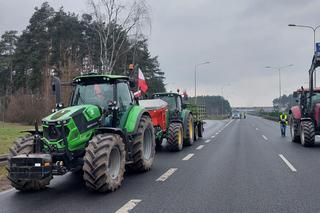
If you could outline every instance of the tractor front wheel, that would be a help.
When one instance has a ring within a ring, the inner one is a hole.
[[[168,135],[167,147],[168,151],[174,152],[179,151],[181,151],[183,148],[183,128],[181,124],[179,123],[170,123]]]
[[[128,168],[132,171],[137,172],[141,172],[150,170],[154,160],[155,154],[155,137],[154,128],[150,117],[144,115],[144,116],[141,117],[138,128],[137,132],[137,136],[135,138],[133,142],[133,163],[128,165]]]
[[[125,153],[124,144],[121,137],[115,134],[101,134],[93,137],[90,141],[86,149],[84,159],[83,172],[84,170],[83,178],[87,187],[92,190],[102,192],[114,191],[121,186],[124,177],[125,167]]]
[[[22,191],[37,191],[43,189],[48,185],[50,184],[50,180],[52,179],[52,175],[44,178],[40,180],[21,180],[10,178],[10,167],[8,167],[8,174],[9,174],[8,178],[10,181],[12,186],[16,189]],[[23,154],[29,154],[34,153],[34,136],[30,135],[24,137],[22,137],[13,142],[13,146],[9,149],[9,159],[12,157]]]
[[[300,137],[299,133],[298,135],[299,127],[299,122],[293,118],[291,118],[290,121],[290,130],[291,138],[292,142],[299,143],[301,142]]]
[[[301,144],[306,147],[309,147],[314,146],[315,140],[315,133],[314,126],[312,121],[302,121],[300,127],[300,134]]]

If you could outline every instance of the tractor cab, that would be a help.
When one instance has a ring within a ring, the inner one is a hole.
[[[181,95],[180,95],[177,93],[156,93],[152,95],[153,99],[160,99],[168,103],[168,108],[170,115],[170,119],[180,119],[182,111],[183,111],[183,104]]]

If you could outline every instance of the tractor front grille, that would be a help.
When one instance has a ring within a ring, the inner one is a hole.
[[[57,127],[57,126],[53,124],[49,124],[48,127],[43,126],[43,136],[50,141],[55,141],[63,139],[62,131],[62,127],[61,126]],[[69,127],[68,129],[65,125],[64,129],[65,131],[65,136],[67,137],[69,133]]]

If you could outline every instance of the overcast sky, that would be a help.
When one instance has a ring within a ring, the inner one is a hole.
[[[271,106],[273,98],[279,96],[278,71],[266,69],[265,66],[282,66],[290,64],[295,65],[282,71],[282,92],[288,94],[302,85],[307,86],[307,71],[310,66],[313,49],[313,32],[309,29],[287,27],[289,23],[313,25],[320,24],[320,0],[303,1],[299,0],[173,0],[147,0],[152,12],[152,31],[149,37],[149,42],[151,53],[159,56],[160,65],[166,76],[167,88],[171,90],[176,88],[185,89],[190,95],[194,96],[194,68],[195,64],[211,60],[210,64],[198,67],[198,95],[220,95],[223,87],[223,95],[228,98],[233,106]],[[27,25],[35,6],[40,6],[43,1],[35,0],[0,0],[0,34],[7,30],[23,30]],[[88,12],[86,0],[50,0],[50,5],[57,9],[62,6],[68,11],[79,13]],[[320,29],[316,38],[320,40]]]

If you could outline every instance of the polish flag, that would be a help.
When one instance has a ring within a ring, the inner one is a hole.
[[[147,92],[148,88],[148,86],[145,80],[145,78],[141,70],[139,68],[138,79],[138,87],[145,93]]]
[[[141,97],[142,93],[141,95],[141,90],[139,90],[135,92],[134,95],[134,96],[138,98],[139,97]]]

